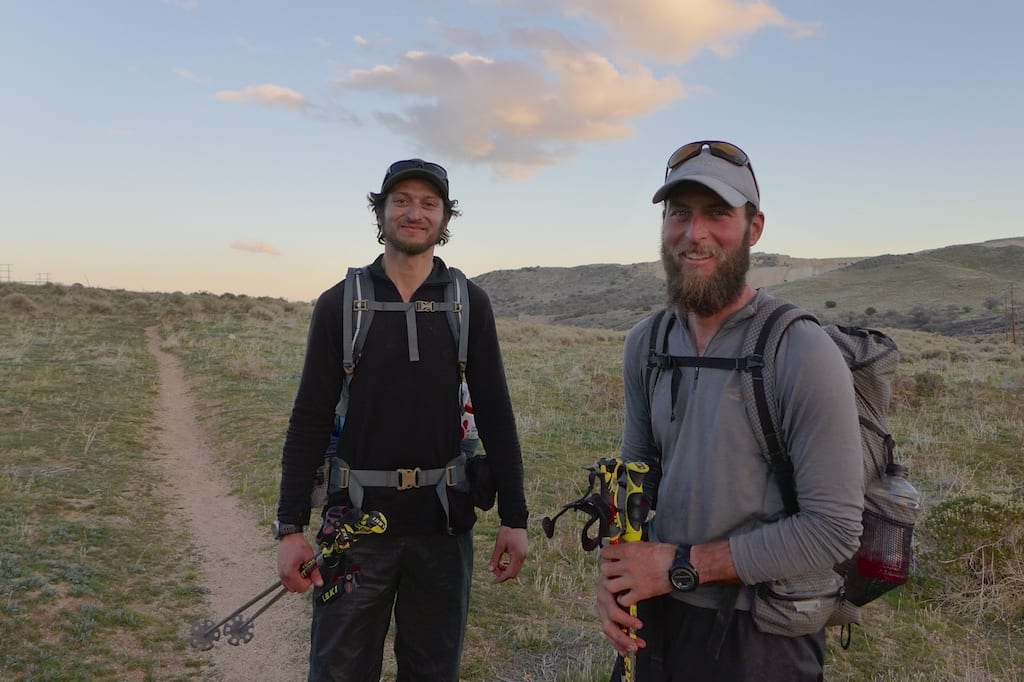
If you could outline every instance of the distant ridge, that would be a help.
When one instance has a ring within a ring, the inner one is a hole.
[[[1024,302],[1024,237],[1015,237],[904,254],[826,259],[801,259],[779,254],[753,253],[749,283],[789,299],[825,319],[862,325],[870,315],[880,315],[870,322],[927,328],[930,323],[939,331],[966,333],[998,327],[1004,299],[1014,286],[1018,303]],[[488,292],[497,315],[589,327],[627,329],[664,304],[664,276],[660,261],[625,265],[601,264],[567,267],[533,267],[487,272],[472,279]]]

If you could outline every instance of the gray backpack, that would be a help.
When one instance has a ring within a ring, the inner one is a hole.
[[[822,327],[840,350],[852,374],[861,431],[865,493],[864,526],[859,549],[852,558],[833,567],[844,580],[827,624],[845,626],[860,622],[860,607],[905,582],[909,570],[912,534],[918,510],[894,503],[879,486],[885,477],[903,468],[894,461],[895,441],[888,431],[887,416],[892,396],[892,380],[900,359],[896,342],[878,330],[830,325]],[[799,509],[792,464],[779,427],[775,389],[775,358],[782,336],[792,323],[803,318],[818,322],[814,316],[781,299],[770,297],[758,310],[744,338],[743,358],[667,355],[668,334],[677,317],[670,313],[667,324],[661,324],[667,309],[656,314],[651,328],[646,375],[648,400],[662,374],[671,373],[673,384],[673,409],[682,367],[703,367],[740,372],[744,402],[753,433],[779,485],[787,514],[795,514]],[[866,557],[885,556],[890,568],[883,576],[876,571],[861,573]],[[843,640],[844,648],[849,642],[849,634]]]

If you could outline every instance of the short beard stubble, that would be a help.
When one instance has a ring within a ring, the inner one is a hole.
[[[390,246],[397,252],[409,256],[417,256],[426,252],[440,243],[445,228],[441,228],[433,241],[429,241],[420,243],[410,243],[400,239],[395,235],[387,230],[383,229],[381,230],[384,236],[384,243]]]
[[[666,273],[668,306],[673,307],[705,317],[713,315],[724,309],[739,297],[746,283],[746,277],[750,264],[750,240],[751,232],[749,224],[741,244],[728,253],[717,247],[712,255],[718,259],[718,267],[710,277],[701,277],[686,270],[663,242],[661,249],[663,267]]]

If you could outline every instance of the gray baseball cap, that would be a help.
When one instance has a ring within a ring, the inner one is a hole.
[[[739,207],[749,202],[759,209],[759,190],[748,160],[742,165],[738,165],[735,161],[720,157],[716,149],[706,143],[698,143],[700,151],[670,170],[663,184],[653,196],[652,203],[661,203],[682,182],[696,182],[719,194],[730,206]]]

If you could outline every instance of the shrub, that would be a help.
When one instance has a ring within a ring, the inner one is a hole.
[[[913,377],[915,385],[915,391],[918,397],[932,397],[937,396],[945,392],[946,386],[944,377],[941,373],[930,371],[924,371],[918,373]]]
[[[24,294],[20,293],[11,293],[6,295],[0,300],[5,308],[16,311],[28,313],[35,313],[39,311],[39,307],[31,298]]]
[[[826,300],[825,303],[825,307],[830,309],[835,308],[836,308],[837,304],[837,302],[833,300]]]
[[[919,563],[921,570],[944,585],[943,598],[962,611],[985,612],[989,615],[1006,619],[1020,618],[1021,605],[1017,585],[1021,578],[1021,561],[1024,554],[1024,504],[1019,501],[1001,502],[983,493],[952,497],[937,504],[930,509],[924,523],[919,525]]]
[[[265,321],[274,321],[280,314],[280,310],[273,306],[254,305],[248,312],[249,315],[255,319]]]

